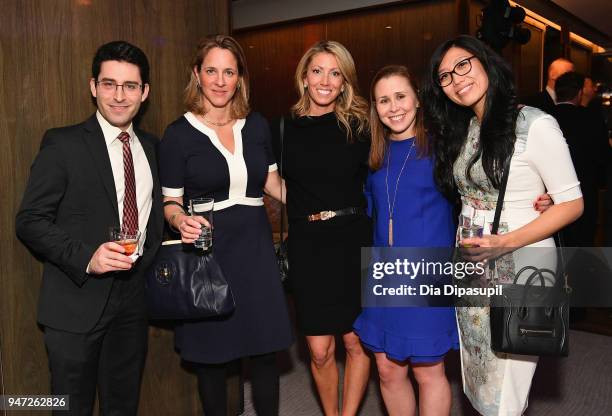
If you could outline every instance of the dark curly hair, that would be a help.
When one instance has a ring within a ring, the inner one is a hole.
[[[446,95],[438,83],[438,70],[443,57],[451,47],[461,48],[473,54],[481,63],[488,77],[489,85],[486,93],[484,114],[481,123],[479,147],[469,162],[466,171],[467,180],[472,183],[471,169],[478,159],[482,157],[482,164],[488,179],[495,188],[499,188],[505,161],[512,155],[516,138],[515,133],[515,126],[519,111],[512,71],[503,58],[479,40],[471,36],[461,35],[442,44],[433,53],[423,85],[423,104],[426,110],[426,124],[432,137],[435,162],[435,180],[440,190],[449,198],[453,198],[456,193],[453,171],[453,165],[459,154],[466,137],[470,119],[475,115],[470,108],[455,104]]]

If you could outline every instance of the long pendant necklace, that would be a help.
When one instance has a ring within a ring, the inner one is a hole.
[[[391,157],[391,143],[389,143],[388,152],[388,157],[386,173],[385,181],[388,206],[389,217],[388,232],[388,243],[390,247],[393,246],[393,218],[394,208],[396,200],[397,195],[398,185],[404,169],[417,139],[413,139],[411,146],[407,154],[397,178],[392,203],[390,199],[388,180],[390,167]]]

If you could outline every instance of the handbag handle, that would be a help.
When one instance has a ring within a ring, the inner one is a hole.
[[[511,156],[509,156],[506,161],[504,167],[503,173],[497,200],[493,224],[492,225],[491,234],[497,234],[498,231],[503,203],[509,175]]]
[[[539,277],[540,281],[541,287],[545,287],[544,273],[550,273],[553,277],[555,276],[553,271],[549,269],[539,269],[534,266],[524,266],[516,275],[513,284],[517,284],[520,277],[524,272],[532,272],[526,280],[525,287],[531,285],[534,280]]]
[[[504,165],[501,182],[495,209],[494,220],[492,224],[491,230],[491,234],[494,235],[498,233],[499,226],[502,208],[509,175],[510,165],[511,159],[511,155],[507,157]],[[491,279],[493,281],[495,274],[495,259],[492,259],[489,263],[489,268]]]
[[[281,196],[280,219],[280,239],[279,250],[283,255],[286,249],[283,243],[284,239],[284,208],[282,203],[283,195],[283,190],[282,181],[284,176],[283,171],[284,147],[284,118],[285,117],[281,116],[279,125],[280,133],[280,165],[281,187]]]

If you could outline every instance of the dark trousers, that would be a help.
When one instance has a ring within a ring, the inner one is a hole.
[[[258,416],[279,416],[279,373],[275,352],[262,355],[249,356],[250,377],[254,404]],[[197,364],[196,369],[199,393],[205,416],[227,416],[227,388],[226,379],[228,369],[238,363],[234,361],[229,363],[217,364]]]
[[[50,364],[52,395],[68,394],[70,411],[56,413],[60,415],[92,415],[97,386],[99,391],[100,415],[113,416],[136,415],[138,404],[141,378],[146,355],[148,326],[141,279],[122,280],[115,279],[107,305],[100,320],[92,330],[83,334],[68,332],[47,327],[43,331]]]

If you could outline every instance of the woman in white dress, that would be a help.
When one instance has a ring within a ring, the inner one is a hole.
[[[477,39],[469,36],[461,36],[443,43],[433,54],[426,82],[424,102],[428,111],[436,161],[435,176],[440,189],[451,196],[458,189],[462,202],[462,217],[484,218],[484,237],[467,239],[462,242],[481,247],[486,252],[511,251],[522,246],[554,247],[553,233],[579,218],[583,209],[582,195],[566,142],[554,118],[536,108],[519,106],[510,68],[501,57]],[[532,378],[537,364],[537,357],[495,353],[490,349],[489,307],[456,308],[459,328],[464,391],[476,410],[485,415],[521,415],[525,411]],[[509,156],[511,161],[508,181],[498,235],[490,235],[503,167]],[[505,273],[496,272],[501,283],[508,282],[518,264],[529,260],[515,252]],[[533,210],[533,200],[545,191],[551,196],[555,204],[543,213]]]

